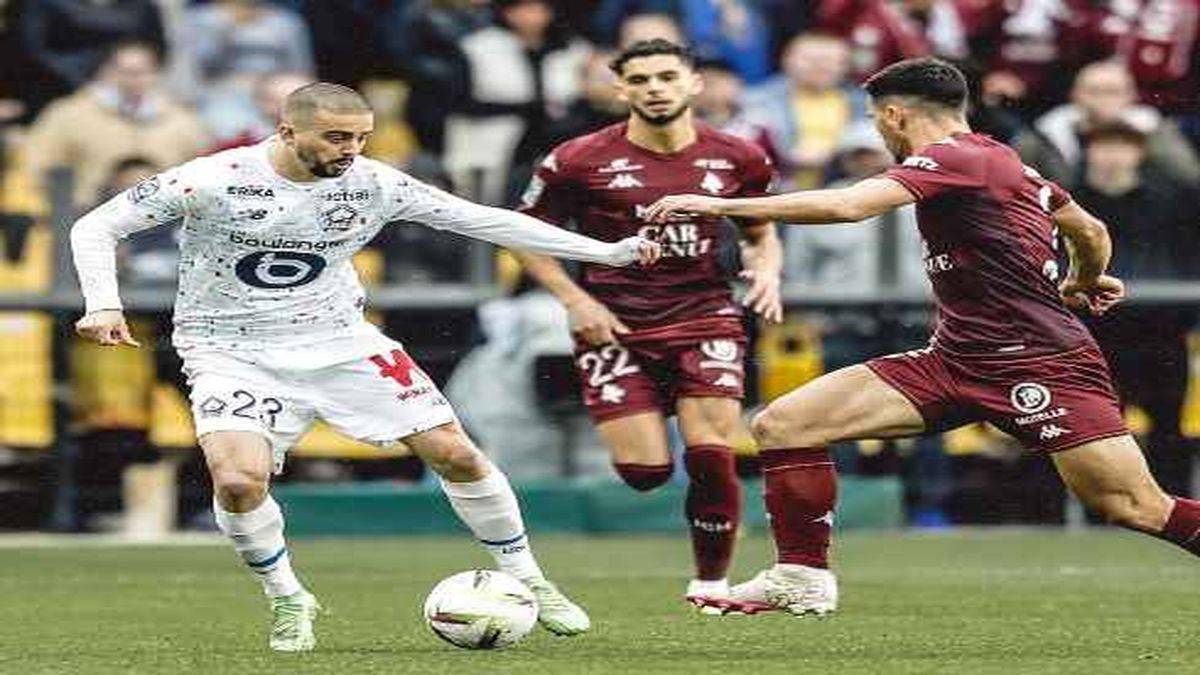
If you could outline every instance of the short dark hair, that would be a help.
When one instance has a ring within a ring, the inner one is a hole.
[[[862,86],[875,101],[890,96],[911,97],[922,102],[956,110],[962,110],[968,96],[968,86],[966,78],[958,68],[946,61],[930,57],[924,57],[897,62],[882,69],[870,77]]]
[[[695,68],[695,58],[691,51],[686,47],[662,38],[637,41],[619,53],[609,64],[610,69],[619,76],[623,74],[625,64],[632,59],[660,55],[667,55],[676,56],[690,68]]]
[[[718,58],[696,58],[693,67],[697,70],[715,71],[740,77],[734,67],[726,60]]]
[[[311,120],[317,111],[324,111],[341,114],[366,113],[373,112],[369,104],[361,94],[353,89],[342,85],[326,82],[314,82],[299,88],[288,94],[283,105],[282,118],[292,124],[305,124]]]

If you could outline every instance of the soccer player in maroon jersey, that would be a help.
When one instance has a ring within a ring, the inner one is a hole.
[[[1112,249],[1105,225],[1074,203],[1066,192],[1023,165],[1011,149],[986,136],[972,133],[965,120],[966,81],[955,67],[935,59],[915,59],[888,66],[866,82],[876,126],[900,164],[881,175],[842,189],[801,192],[756,199],[724,200],[692,195],[667,196],[650,208],[649,219],[661,223],[704,215],[770,219],[801,224],[855,222],[916,201],[919,227],[927,249],[925,263],[936,297],[939,318],[928,348],[885,357],[830,373],[772,402],[753,422],[753,432],[763,452],[765,495],[778,552],[777,565],[731,590],[730,597],[699,601],[729,611],[785,610],[795,614],[825,614],[837,608],[837,585],[827,560],[836,490],[835,473],[826,445],[842,440],[910,436],[985,419],[1050,457],[1067,486],[1088,506],[1115,523],[1171,542],[1200,555],[1200,502],[1166,495],[1151,476],[1139,447],[1126,429],[1103,356],[1069,305],[1101,314],[1125,295],[1121,281],[1104,273]],[[1071,260],[1069,270],[1060,270],[1056,241],[1061,233]]]
[[[525,194],[523,211],[559,225],[574,221],[580,231],[602,240],[616,240],[635,232],[662,242],[664,255],[655,269],[615,273],[587,264],[578,284],[552,258],[516,253],[530,274],[563,302],[569,312],[585,403],[623,481],[642,492],[666,483],[673,471],[665,417],[676,413],[685,445],[684,462],[689,479],[685,506],[697,571],[684,596],[722,597],[729,591],[726,576],[740,519],[741,493],[730,446],[740,426],[746,340],[740,311],[717,256],[725,225],[720,217],[687,218],[654,225],[642,215],[657,198],[682,191],[722,196],[764,196],[774,173],[765,152],[751,143],[692,121],[692,101],[703,86],[687,50],[664,39],[636,42],[612,61],[620,95],[630,106],[629,120],[563,143],[548,155]],[[742,303],[773,322],[782,319],[779,290],[781,251],[773,222],[741,218],[743,273],[751,285]]]

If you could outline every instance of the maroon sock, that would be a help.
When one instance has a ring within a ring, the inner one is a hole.
[[[614,463],[614,468],[626,484],[641,492],[649,491],[660,486],[669,480],[672,476],[674,467],[672,463],[658,465],[625,463]]]
[[[701,580],[717,580],[725,578],[731,559],[741,514],[741,488],[736,472],[734,455],[729,447],[718,445],[699,445],[688,447],[684,457],[686,469],[690,479],[685,504],[685,512],[691,536],[697,576]]]
[[[1158,536],[1177,545],[1195,555],[1200,555],[1200,501],[1192,500],[1173,496],[1174,506],[1164,527]]]
[[[812,567],[827,568],[832,525],[832,515],[837,495],[836,472],[831,456],[826,448],[789,448],[763,450],[761,454],[764,478],[764,498],[770,517],[779,563],[804,565]]]

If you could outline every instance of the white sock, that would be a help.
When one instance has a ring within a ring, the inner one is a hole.
[[[283,535],[284,519],[278,503],[268,494],[263,503],[252,511],[241,513],[225,512],[214,498],[213,506],[216,522],[220,530],[230,538],[237,552],[243,559],[249,568],[259,576],[266,594],[271,597],[292,595],[304,589],[292,570],[290,558]]]
[[[518,502],[504,474],[493,465],[490,473],[482,479],[472,482],[451,482],[441,478],[442,488],[456,513],[493,557],[499,569],[522,580],[543,579],[543,573],[534,557],[525,532]]]

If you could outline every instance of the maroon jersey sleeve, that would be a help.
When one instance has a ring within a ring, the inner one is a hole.
[[[1045,178],[1035,169],[1023,164],[1024,173],[1027,179],[1033,182],[1038,188],[1038,202],[1045,213],[1051,214],[1073,201],[1070,193],[1055,182]]]
[[[979,189],[986,185],[985,160],[982,154],[961,147],[958,142],[952,140],[928,146],[919,153],[909,156],[900,164],[889,169],[884,176],[900,183],[911,192],[918,201],[932,199],[950,191]]]
[[[773,165],[768,155],[759,146],[747,143],[746,148],[746,156],[742,162],[743,182],[742,188],[738,195],[740,197],[760,197],[769,195],[775,173]]]
[[[1047,204],[1047,211],[1053,213],[1071,202],[1072,198],[1066,190],[1053,181],[1045,180],[1045,186],[1049,188]]]
[[[567,143],[555,148],[540,164],[525,191],[517,210],[561,227],[578,214],[579,206],[577,200],[581,192],[572,175],[570,163],[572,153]]]

